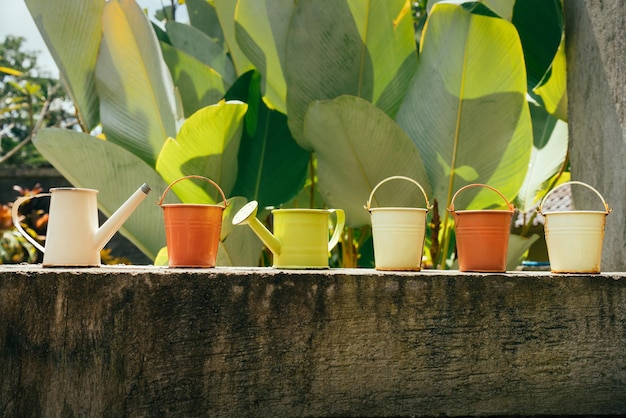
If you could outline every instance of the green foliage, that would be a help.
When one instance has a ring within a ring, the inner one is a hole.
[[[442,256],[432,263],[441,266],[454,250],[451,220],[444,211],[454,191],[468,183],[484,182],[500,189],[511,201],[524,191],[518,202],[533,202],[563,161],[564,137],[547,133],[558,124],[548,124],[546,114],[530,112],[527,97],[530,87],[539,105],[562,117],[564,66],[552,66],[563,31],[559,0],[527,3],[512,0],[442,3],[426,8],[426,2],[337,0],[268,1],[244,0],[187,1],[191,25],[174,21],[175,2],[159,16],[167,21],[164,30],[152,26],[133,0],[90,1],[58,0],[60,10],[89,9],[84,20],[59,19],[47,0],[26,0],[57,61],[83,118],[94,121],[97,114],[107,141],[97,140],[86,134],[41,133],[36,146],[74,183],[109,191],[112,184],[125,194],[147,179],[161,188],[184,174],[200,174],[216,179],[233,203],[223,222],[228,225],[233,209],[254,198],[263,206],[320,205],[345,209],[349,228],[332,260],[342,266],[372,265],[368,214],[362,207],[375,184],[386,177],[401,174],[417,179],[440,209],[430,218],[429,242]],[[218,256],[218,264],[258,264],[261,246],[248,228],[227,226]],[[140,217],[127,221],[126,233],[152,258],[165,246],[159,208],[145,207]],[[398,185],[382,190],[377,205],[424,205],[418,196]],[[216,201],[214,193],[195,184],[181,185],[172,196],[184,202]],[[468,193],[457,205],[472,208],[490,207],[497,203],[489,193]],[[110,212],[119,205],[113,193],[102,193],[99,202]],[[82,149],[70,157],[55,142]],[[530,159],[550,170],[527,170]],[[83,37],[73,50],[67,36]],[[120,172],[115,178],[101,174],[110,172],[112,165]],[[541,21],[541,31],[532,30]]]
[[[23,38],[8,36],[0,45],[0,165],[4,167],[27,166],[41,166],[49,164],[35,148],[30,141],[37,126],[57,126],[65,128],[72,128],[78,122],[73,114],[71,105],[59,81],[51,78],[41,72],[37,64],[37,54],[23,50]]]

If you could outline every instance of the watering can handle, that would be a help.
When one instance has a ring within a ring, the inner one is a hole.
[[[336,222],[334,231],[332,236],[328,244],[328,251],[330,252],[337,244],[339,240],[342,231],[343,231],[345,223],[345,212],[341,209],[329,209],[328,211],[331,213],[335,212],[336,218]]]
[[[556,187],[549,191],[546,195],[542,200],[537,211],[543,215],[543,207],[549,195],[556,190],[566,185],[570,185],[575,184],[584,186],[588,188],[594,192],[601,200],[607,214],[613,211],[608,205],[601,194],[597,190],[591,186],[583,182],[577,181],[568,181],[570,182],[565,182]]]
[[[425,191],[421,185],[415,180],[408,177],[402,176],[392,176],[383,180],[376,185],[372,191],[367,202],[365,209],[369,211],[371,207],[371,202],[375,192],[381,185],[388,181],[396,179],[400,179],[409,181],[415,184],[420,189],[423,194],[425,198],[427,211],[431,209],[427,195]]]
[[[447,210],[450,212],[454,212],[454,202],[458,194],[466,189],[474,187],[484,187],[489,189],[497,193],[506,203],[510,211],[514,211],[514,206],[508,200],[500,191],[493,187],[486,184],[481,184],[477,183],[475,184],[470,184],[463,187],[458,190],[454,195],[452,199],[449,207]]]
[[[49,193],[40,193],[40,194],[24,196],[19,198],[13,203],[12,210],[12,217],[13,223],[17,230],[34,246],[43,253],[45,253],[44,247],[39,243],[29,234],[23,229],[19,220],[19,207],[24,203],[34,198],[47,197],[52,195]]]
[[[212,184],[216,188],[217,188],[221,195],[223,199],[225,209],[229,205],[223,191],[215,182],[208,178],[202,176],[196,175],[189,175],[180,178],[169,184],[163,193],[160,200],[159,199],[158,205],[161,206],[163,202],[168,191],[177,183],[181,181],[186,179],[190,179],[194,178],[206,181]]]

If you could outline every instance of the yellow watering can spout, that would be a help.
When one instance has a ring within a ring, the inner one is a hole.
[[[280,255],[281,251],[281,241],[273,235],[256,217],[258,206],[258,201],[251,201],[241,208],[233,218],[232,223],[235,225],[239,225],[248,224],[251,228],[274,255]]]

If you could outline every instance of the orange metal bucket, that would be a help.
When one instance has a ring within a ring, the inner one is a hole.
[[[454,215],[459,266],[459,270],[465,272],[471,271],[478,272],[505,272],[510,228],[514,208],[502,193],[490,186],[483,184],[470,184],[458,190],[454,196],[448,209]],[[485,187],[494,191],[502,197],[510,210],[470,210],[454,211],[454,201],[460,192],[471,187]]]
[[[163,208],[168,254],[168,267],[201,267],[206,268],[215,267],[222,222],[223,211],[227,205],[226,199],[222,190],[216,183],[209,179],[201,176],[185,176],[171,183],[164,192],[158,204]],[[172,186],[182,180],[192,178],[199,179],[209,182],[218,189],[224,201],[223,205],[199,204],[188,204],[184,203],[174,204],[162,204],[165,196]]]

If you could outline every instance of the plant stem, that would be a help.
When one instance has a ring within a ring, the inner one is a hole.
[[[314,208],[315,204],[315,170],[313,158],[313,153],[310,154],[309,165],[309,170],[311,185],[310,184],[309,198],[310,200],[309,204],[309,208]]]
[[[346,228],[344,233],[342,235],[342,267],[347,268],[357,268],[357,251],[355,247],[354,240],[353,228]]]

